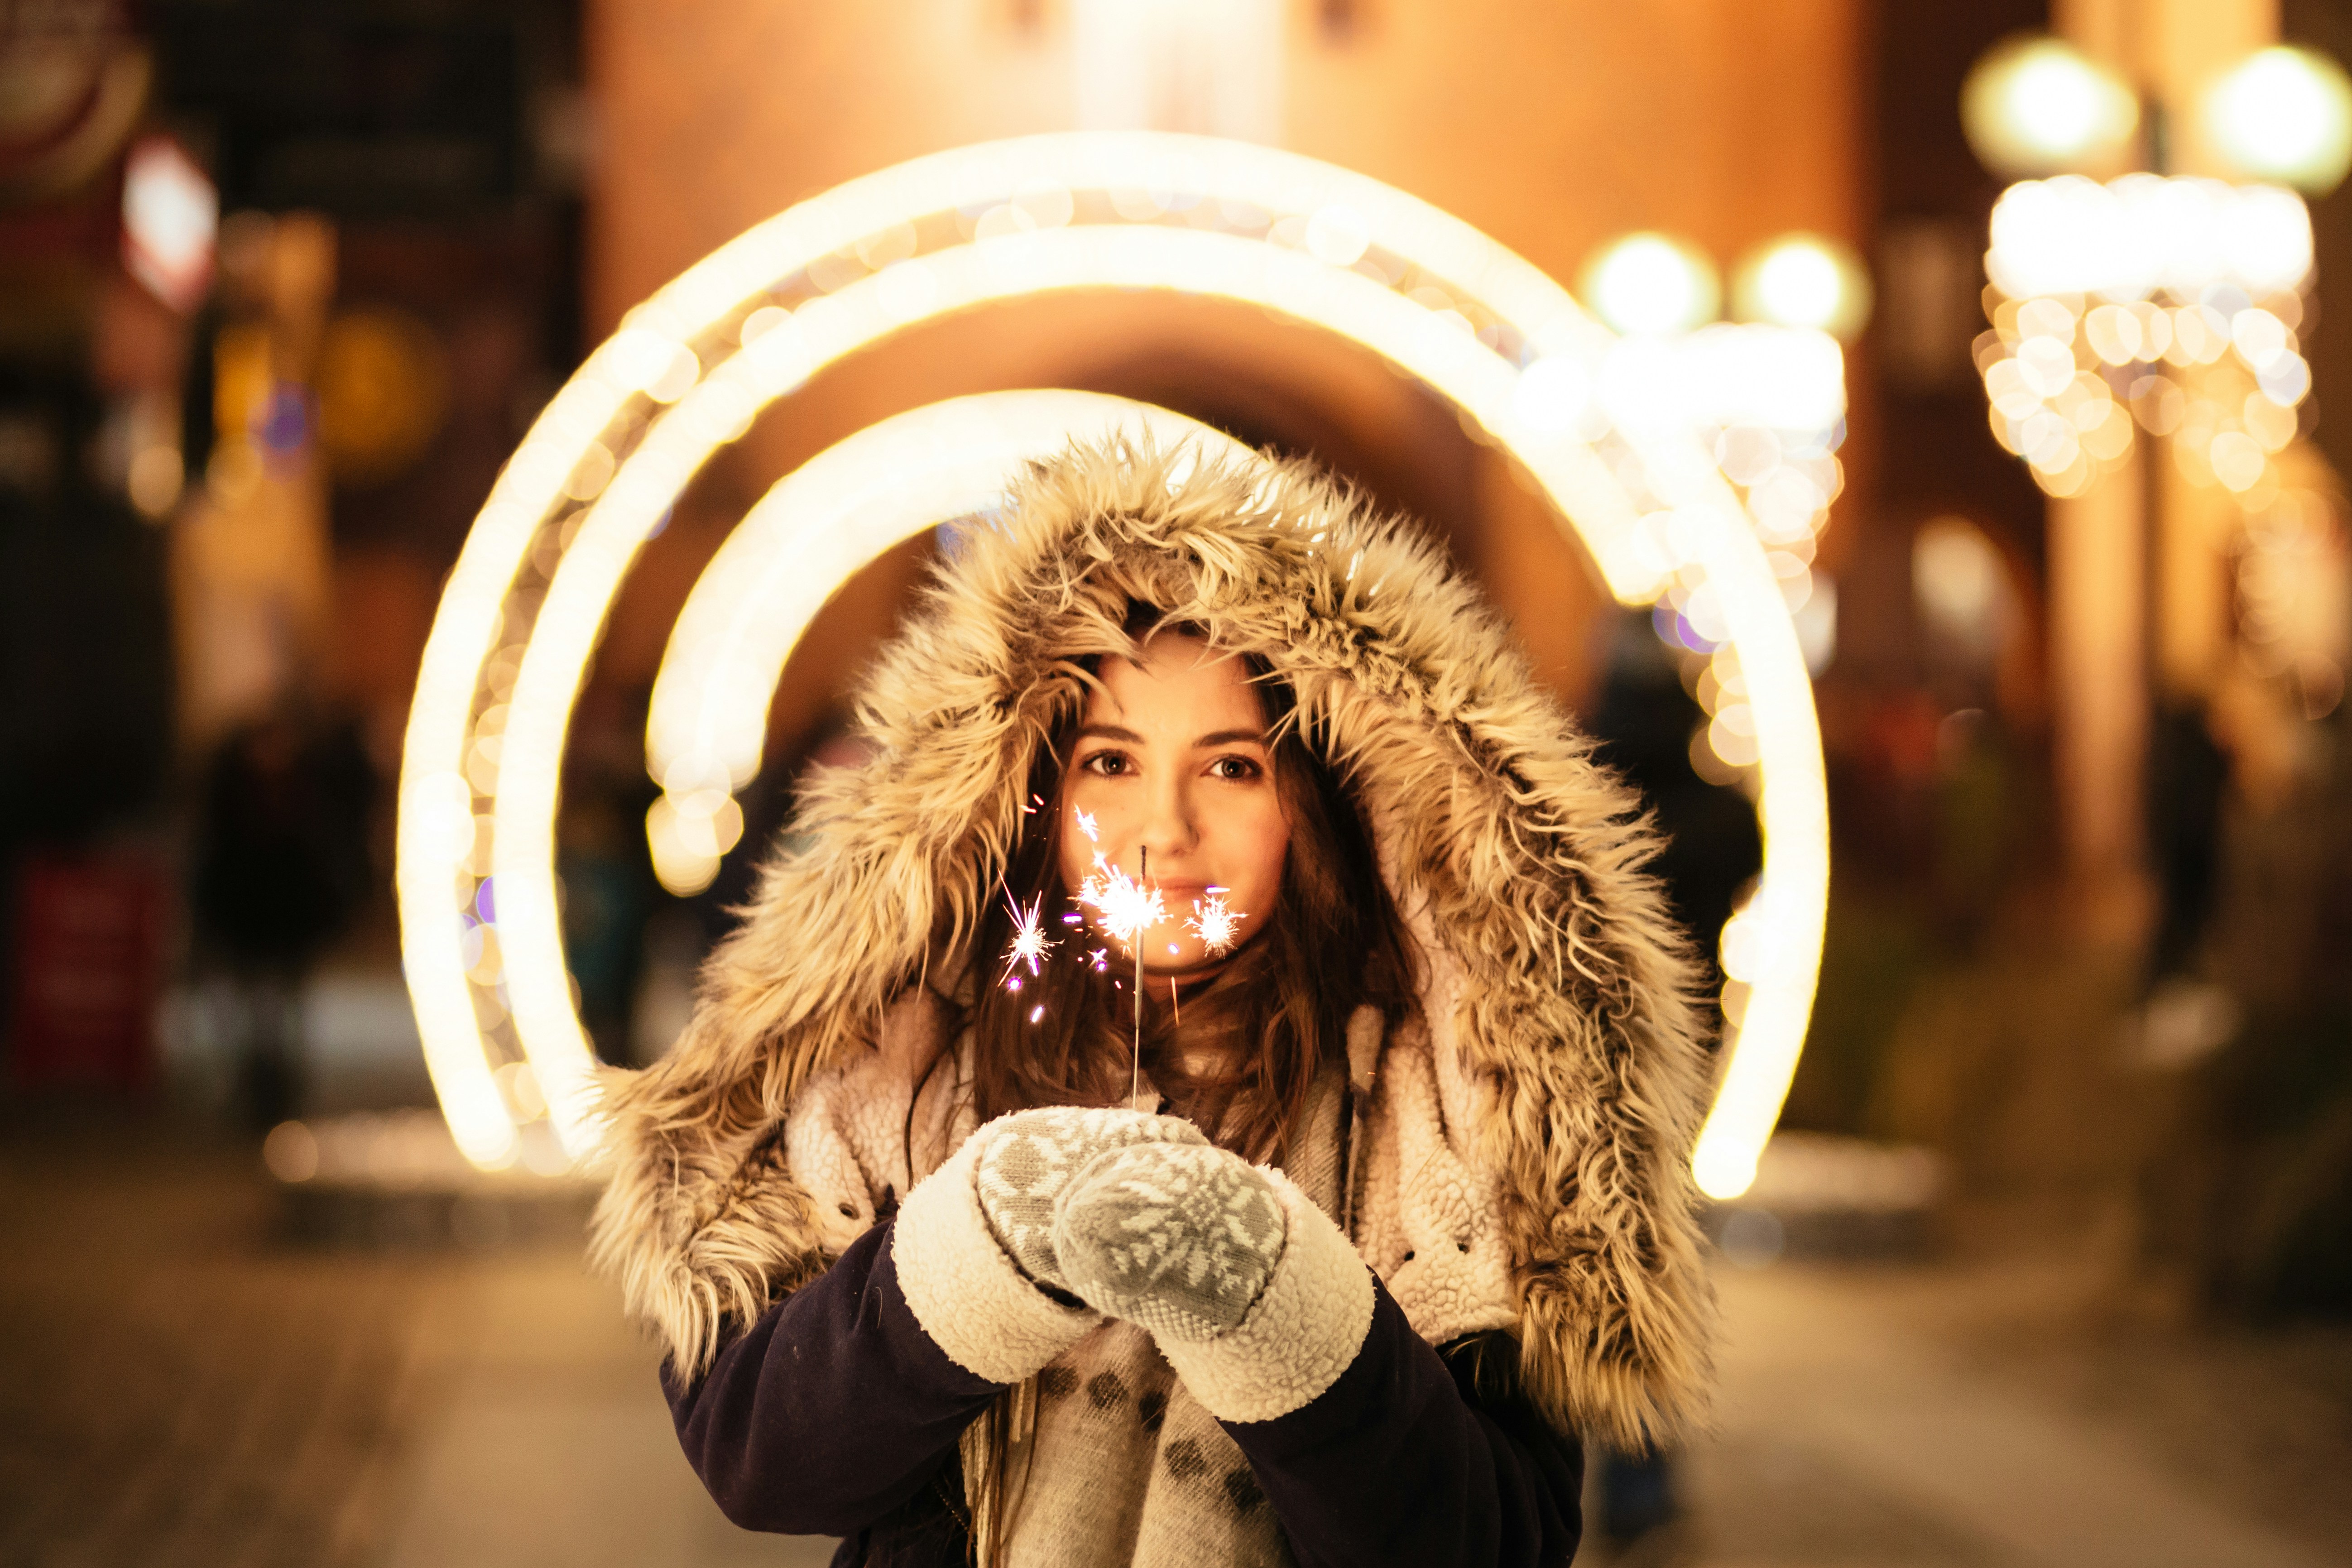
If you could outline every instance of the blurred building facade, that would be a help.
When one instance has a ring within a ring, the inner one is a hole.
[[[1790,228],[1861,238],[1860,9],[1843,2],[1779,7],[1769,18],[1727,5],[1682,3],[1615,16],[1535,5],[1234,4],[1192,8],[1078,4],[940,4],[916,22],[876,12],[818,17],[787,5],[607,6],[592,15],[589,48],[601,145],[591,205],[588,307],[600,331],[701,254],[795,200],[904,158],[977,141],[1091,124],[1250,135],[1386,180],[1471,222],[1560,279],[1571,279],[1601,241],[1633,229],[1672,228],[1723,259]],[[1444,408],[1370,359],[1246,310],[1170,299],[1086,297],[1006,306],[910,335],[828,373],[761,423],[707,485],[729,521],[775,474],[877,417],[945,395],[1005,386],[1066,385],[1149,397],[1261,443],[1317,454],[1444,531],[1505,602],[1549,679],[1579,697],[1591,680],[1597,589],[1558,529]],[[683,515],[630,584],[658,629],[716,542]],[[814,693],[837,683],[896,600],[880,596],[857,637],[812,637],[804,654],[833,660],[779,704],[780,740],[812,722]],[[1186,71],[1246,78],[1251,101],[1223,104],[1183,91]],[[1102,22],[1124,13],[1163,17],[1168,35]],[[1110,76],[1137,84],[1125,94],[1089,93]],[[1801,115],[1767,112],[1773,100],[1807,106]]]

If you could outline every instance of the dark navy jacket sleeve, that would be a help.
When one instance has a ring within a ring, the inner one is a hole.
[[[919,1324],[898,1287],[886,1223],[854,1242],[825,1273],[770,1308],[751,1328],[722,1349],[703,1378],[684,1384],[667,1368],[663,1381],[685,1455],[727,1518],[748,1530],[851,1537],[908,1504],[945,1474],[957,1493],[947,1506],[961,1507],[954,1463],[960,1434],[1003,1390],[953,1363]]]
[[[1581,1449],[1557,1433],[1517,1394],[1516,1342],[1499,1333],[1464,1342],[1444,1358],[1414,1331],[1392,1298],[1377,1285],[1372,1321],[1362,1351],[1328,1391],[1300,1409],[1266,1422],[1223,1424],[1253,1466],[1302,1567],[1530,1568],[1570,1563],[1580,1539]]]

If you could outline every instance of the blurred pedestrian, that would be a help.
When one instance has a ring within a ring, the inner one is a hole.
[[[1664,846],[1654,867],[1679,926],[1691,936],[1712,988],[1719,988],[1716,941],[1762,867],[1762,843],[1754,806],[1737,787],[1702,778],[1692,764],[1694,739],[1707,724],[1707,713],[1682,685],[1677,652],[1659,639],[1646,613],[1630,612],[1615,617],[1608,632],[1600,692],[1588,721],[1601,760],[1634,786],[1654,816]]]
[[[343,934],[368,892],[373,876],[366,837],[376,782],[355,724],[321,723],[289,707],[237,728],[222,742],[206,773],[194,839],[190,899],[199,965],[226,979],[236,998],[240,1042],[232,1098],[243,1120],[264,1129],[295,1112],[301,1095],[300,998],[303,981],[320,954]]]
[[[2189,972],[2219,898],[2224,802],[2230,779],[2230,758],[2215,737],[2203,704],[2168,702],[2158,714],[2149,746],[2148,847],[2158,895],[2158,921],[2148,965],[2148,984]]]

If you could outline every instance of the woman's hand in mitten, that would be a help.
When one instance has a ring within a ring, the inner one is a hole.
[[[1054,1225],[1056,1204],[1080,1173],[1104,1153],[1132,1146],[1202,1145],[1206,1140],[1189,1121],[1120,1109],[1059,1107],[1022,1111],[992,1121],[973,1135],[982,1142],[975,1173],[981,1210],[995,1240],[1032,1280],[1061,1290],[1072,1289],[1055,1251]]]
[[[1053,1244],[1070,1289],[1096,1310],[1136,1323],[1164,1342],[1192,1343],[1213,1341],[1240,1324],[1265,1288],[1283,1252],[1288,1226],[1285,1212],[1268,1179],[1239,1157],[1198,1141],[1139,1142],[1101,1154],[1078,1173],[1055,1206]]]

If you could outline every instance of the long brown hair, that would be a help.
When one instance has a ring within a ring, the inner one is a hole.
[[[1193,1000],[1192,1027],[1211,1021],[1239,1047],[1231,1073],[1181,1105],[1220,1143],[1255,1159],[1279,1161],[1323,1064],[1344,1059],[1347,1019],[1365,1001],[1391,1011],[1403,1001],[1409,982],[1404,940],[1380,877],[1364,820],[1297,710],[1294,694],[1260,657],[1244,655],[1267,726],[1276,786],[1290,832],[1277,907],[1218,978]],[[1074,707],[1034,758],[1026,798],[1034,808],[977,933],[978,989],[973,1023],[975,1108],[982,1120],[1035,1105],[1112,1103],[1126,1095],[1132,1038],[1132,972],[1113,960],[1098,970],[1089,959],[1092,944],[1059,871],[1058,839],[1065,767],[1083,716]],[[1015,930],[1013,909],[1035,907],[1056,946],[1035,975],[1015,970],[1018,991],[1007,986],[1003,963]],[[1178,1076],[1171,1021],[1157,1005],[1149,1007],[1141,1051],[1164,1089]],[[1206,639],[1198,627],[1163,625],[1147,605],[1129,614],[1129,636],[1163,630]]]

